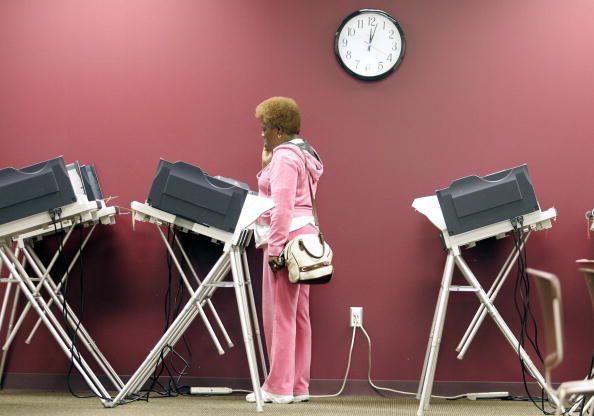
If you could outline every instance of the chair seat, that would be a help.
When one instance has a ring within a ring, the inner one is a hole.
[[[558,388],[558,392],[564,391],[565,395],[566,396],[574,394],[591,392],[594,393],[594,380],[578,380],[574,381],[570,381],[562,383]]]
[[[559,387],[557,393],[562,405],[566,400],[568,398],[574,395],[579,395],[584,397],[588,397],[588,393],[594,393],[594,380],[578,380],[576,381],[570,381],[562,383]],[[555,415],[557,416],[561,415],[562,406],[559,406],[556,410]],[[590,416],[594,414],[594,406],[590,406],[589,412],[588,413]]]

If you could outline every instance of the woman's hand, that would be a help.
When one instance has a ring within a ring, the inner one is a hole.
[[[284,263],[283,265],[278,256],[269,256],[268,261],[268,263],[272,271],[275,272],[284,267]]]
[[[273,152],[265,147],[264,147],[262,151],[262,168],[265,168],[270,162],[271,161]]]

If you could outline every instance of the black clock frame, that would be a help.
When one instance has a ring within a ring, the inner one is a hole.
[[[397,20],[387,12],[377,9],[360,9],[345,17],[335,33],[334,48],[335,56],[342,68],[350,75],[360,80],[367,81],[376,81],[385,78],[396,70],[399,66],[404,58],[406,47],[406,40],[404,31]],[[354,17],[358,15],[366,14],[369,13],[374,13],[379,14],[394,23],[400,35],[402,43],[400,54],[395,63],[390,70],[380,75],[367,77],[356,73],[347,67],[340,57],[339,50],[339,39],[340,33],[346,24]]]

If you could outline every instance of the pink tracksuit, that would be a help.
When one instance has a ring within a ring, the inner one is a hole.
[[[268,264],[268,256],[279,256],[286,242],[297,235],[317,233],[316,229],[311,225],[289,232],[292,218],[312,215],[311,200],[308,184],[308,178],[302,153],[299,147],[291,144],[284,144],[274,148],[272,160],[257,176],[260,196],[271,197],[275,203],[275,208],[261,217],[258,222],[271,225],[268,243],[264,250],[262,311],[267,350],[270,363],[269,374],[262,388],[268,392],[283,395],[309,395],[311,352],[311,329],[309,311],[309,285],[289,283],[286,267],[273,274]],[[305,151],[314,194],[320,177],[323,172],[323,164]]]

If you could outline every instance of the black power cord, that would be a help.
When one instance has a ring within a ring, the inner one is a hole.
[[[84,259],[82,247],[83,241],[83,228],[81,224],[79,227],[79,260],[80,264],[79,283],[79,293],[80,315],[76,324],[72,338],[73,348],[76,344],[76,341],[79,329],[84,318]],[[71,360],[67,378],[69,391],[74,396],[78,398],[88,398],[97,397],[93,394],[84,396],[75,393],[71,385],[71,375],[74,368],[74,364]],[[78,352],[79,358],[80,356],[80,352]]]
[[[148,401],[151,393],[155,393],[160,397],[174,397],[180,395],[189,395],[190,386],[184,386],[179,384],[181,378],[189,372],[192,353],[185,335],[181,337],[188,355],[187,360],[171,345],[164,346],[160,353],[160,358],[150,379],[150,385],[143,396]],[[179,314],[183,306],[184,290],[184,283],[180,274],[178,277],[178,281],[174,283],[173,260],[168,250],[166,250],[166,257],[168,269],[168,284],[164,300],[164,321],[163,334],[167,331],[171,324]],[[177,230],[173,227],[169,227],[167,237],[168,242],[175,252],[175,241],[177,237]],[[168,378],[166,387],[159,380],[165,372]],[[184,363],[181,369],[176,368],[175,361],[177,359]],[[174,284],[177,284],[174,295]],[[169,355],[168,360],[166,360],[166,355]],[[160,390],[154,388],[158,386]]]
[[[71,360],[67,376],[67,383],[69,391],[74,397],[81,398],[85,398],[98,397],[103,400],[109,400],[108,398],[94,393],[92,395],[82,396],[73,391],[71,377],[74,367],[75,360],[82,366],[82,359],[81,354],[77,346],[77,339],[79,330],[82,323],[76,316],[69,313],[66,299],[68,291],[68,285],[70,277],[68,264],[64,250],[64,242],[62,234],[63,228],[60,208],[49,211],[58,247],[58,255],[64,271],[64,279],[59,291],[61,296],[61,306],[64,326],[67,334],[71,341],[70,350]],[[84,289],[83,282],[84,266],[82,254],[82,226],[80,226],[80,235],[79,256],[81,260],[80,286],[80,291],[81,313],[84,314]],[[75,322],[75,329],[71,328],[69,322],[69,318]],[[77,219],[73,219],[71,227],[75,227]],[[58,223],[61,225],[58,229]]]
[[[538,344],[538,333],[535,320],[531,310],[530,299],[530,282],[526,272],[528,262],[523,223],[523,217],[520,216],[511,220],[513,231],[515,249],[518,251],[517,272],[514,288],[514,305],[520,320],[520,333],[518,339],[517,353],[519,358],[521,369],[524,388],[528,398],[540,411],[546,414],[544,407],[544,392],[541,388],[541,393],[540,404],[538,404],[530,392],[528,386],[526,376],[533,377],[528,370],[520,353],[521,349],[525,349],[526,341],[531,345],[541,363],[543,363],[543,359]],[[532,327],[533,335],[529,332]]]
[[[553,415],[555,411],[548,411],[545,407],[545,403],[550,403],[542,387],[540,399],[533,397],[529,390],[527,382],[527,376],[534,380],[536,380],[527,368],[525,363],[520,353],[521,349],[525,349],[527,342],[536,354],[541,365],[544,364],[543,355],[539,347],[538,336],[538,329],[531,305],[530,300],[530,294],[531,290],[530,283],[526,270],[528,266],[527,252],[526,247],[526,236],[524,232],[523,217],[521,216],[511,220],[515,248],[519,253],[517,262],[518,266],[516,279],[514,287],[514,305],[520,320],[520,334],[518,338],[517,354],[519,358],[526,397],[517,398],[517,400],[530,400],[535,407],[545,415]],[[562,415],[569,414],[566,410]],[[538,399],[540,403],[536,403]]]

